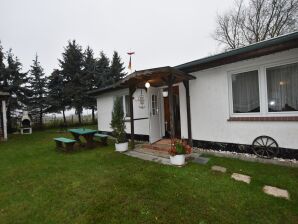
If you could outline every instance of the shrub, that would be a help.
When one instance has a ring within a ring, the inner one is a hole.
[[[125,128],[124,115],[122,98],[121,97],[117,97],[114,102],[114,104],[112,114],[112,119],[110,125],[113,130],[113,135],[116,139],[118,144],[119,143],[123,143],[127,141],[126,137]]]

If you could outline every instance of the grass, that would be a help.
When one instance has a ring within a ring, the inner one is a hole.
[[[92,150],[85,150],[67,154],[55,151],[55,145],[51,138],[61,136],[53,130],[48,131],[36,132],[32,135],[11,135],[8,142],[0,144],[0,223],[88,223],[257,223],[298,223],[298,169],[273,165],[253,163],[232,159],[212,157],[207,165],[200,165],[192,163],[183,168],[162,165],[133,158],[114,152],[113,147],[109,146]],[[261,190],[264,184],[285,188],[289,190],[291,197],[290,201],[265,195]],[[253,176],[251,185],[232,180],[229,175],[235,171]],[[211,172],[210,167],[215,164],[227,167],[229,173],[221,174]]]

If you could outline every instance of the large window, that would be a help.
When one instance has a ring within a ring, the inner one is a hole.
[[[293,64],[285,65],[266,69],[267,86],[268,106],[268,112],[298,111],[298,63]]]
[[[253,113],[260,112],[259,88],[258,73],[258,69],[257,70],[247,72],[235,74],[232,75],[232,86],[233,106],[233,113]]]

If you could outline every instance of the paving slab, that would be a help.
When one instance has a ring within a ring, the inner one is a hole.
[[[123,154],[125,154],[129,156],[145,160],[150,161],[151,161],[167,165],[173,165],[170,163],[170,159],[165,158],[157,156],[152,155],[139,152],[135,151],[128,151]]]
[[[201,157],[196,157],[198,158],[194,158],[193,162],[200,164],[207,164],[209,160],[209,158]]]
[[[290,196],[287,190],[278,188],[277,187],[269,186],[265,185],[263,188],[263,192],[269,195],[271,195],[275,197],[279,197],[284,198],[289,200],[290,198]]]
[[[250,176],[237,173],[233,173],[231,176],[231,178],[237,181],[241,181],[246,183],[249,184],[250,184],[251,180],[251,177]]]
[[[213,166],[212,165],[211,170],[220,172],[225,173],[227,169],[225,167],[219,166]]]

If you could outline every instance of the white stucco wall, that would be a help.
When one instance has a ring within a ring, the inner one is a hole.
[[[112,131],[111,127],[110,129],[111,116],[113,108],[113,101],[115,96],[128,95],[128,89],[120,90],[103,94],[97,97],[97,102],[98,124],[98,130],[103,131]],[[142,90],[142,92],[145,98],[144,108],[143,109],[139,107],[140,104],[138,99],[141,93],[140,89],[137,89],[134,94],[134,98],[133,102],[134,108],[134,119],[147,118],[140,120],[135,120],[135,134],[149,135],[149,129],[148,108],[148,102],[146,90]],[[126,122],[126,132],[130,134],[130,122]]]
[[[230,117],[229,81],[228,74],[233,71],[258,67],[264,71],[265,66],[292,61],[298,61],[298,49],[291,50],[257,58],[234,63],[197,72],[191,73],[198,79],[190,81],[190,95],[193,139],[200,140],[246,144],[251,144],[255,138],[261,135],[267,135],[273,137],[278,143],[280,147],[282,147],[298,149],[298,122],[284,122],[278,121],[274,122],[268,121],[248,121],[244,122],[236,121],[227,121]],[[181,83],[180,89],[181,135],[187,137],[187,124],[185,94],[185,88]],[[261,94],[261,101],[266,97]],[[265,116],[261,114],[255,116]]]

